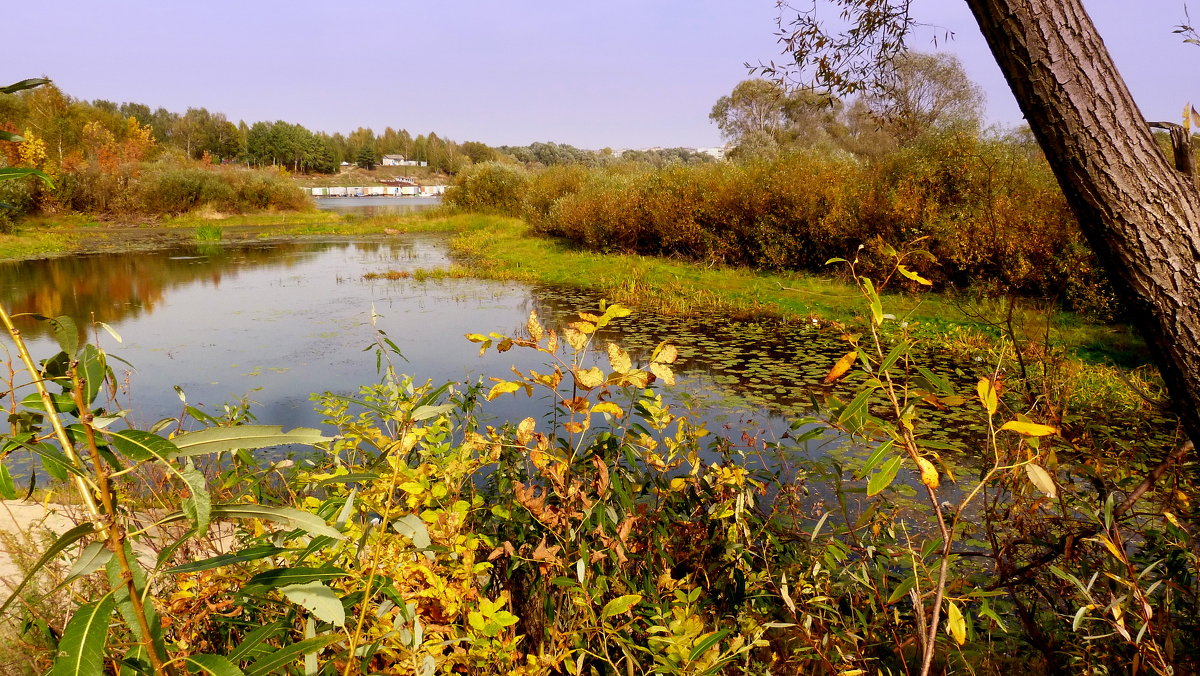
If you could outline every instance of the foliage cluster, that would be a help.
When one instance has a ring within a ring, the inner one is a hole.
[[[51,84],[30,92],[0,96],[0,125],[7,125],[10,131],[29,130],[47,141],[52,160],[62,164],[71,152],[86,146],[89,124],[119,137],[130,119],[146,131],[161,150],[196,160],[209,159],[221,163],[240,163],[261,167],[283,166],[294,172],[337,173],[342,162],[356,163],[362,154],[377,162],[384,154],[399,154],[449,174],[471,163],[495,159],[496,151],[478,141],[459,144],[432,133],[414,135],[404,129],[387,128],[380,134],[369,128],[359,128],[347,134],[316,132],[286,121],[231,121],[222,113],[198,107],[179,113],[134,102],[117,103],[99,99],[91,102],[74,99]]]
[[[988,292],[1040,295],[1060,299],[1066,307],[1110,318],[1115,311],[1113,297],[1047,166],[1033,147],[1019,137],[983,138],[968,130],[953,128],[932,134],[872,162],[843,153],[799,152],[774,159],[652,169],[642,165],[621,165],[589,170],[578,167],[555,167],[524,176],[500,165],[480,165],[462,174],[446,202],[463,208],[492,210],[526,219],[542,234],[564,237],[594,250],[676,257],[699,262],[774,270],[820,270],[829,258],[864,245],[860,266],[870,275],[885,271],[887,260],[880,243],[927,238],[925,245],[941,262],[919,261],[912,264],[938,287],[976,287]]]
[[[172,152],[156,142],[151,129],[132,117],[86,115],[86,109],[43,86],[28,96],[50,97],[42,102],[54,110],[56,101],[62,110],[41,123],[49,132],[36,131],[37,121],[31,119],[18,140],[1,140],[5,166],[41,170],[51,182],[41,182],[30,179],[0,183],[0,197],[19,213],[75,211],[99,215],[153,215],[181,213],[202,205],[230,212],[269,209],[297,210],[310,208],[307,198],[285,176],[274,170],[258,171],[232,165],[214,165],[206,154],[196,161]]]
[[[6,454],[30,452],[46,474],[75,482],[94,515],[51,545],[39,565],[72,551],[71,583],[92,585],[63,626],[24,588],[19,636],[57,669],[260,674],[301,669],[306,673],[668,673],[910,673],[967,669],[996,674],[1016,664],[1043,664],[1048,671],[1102,673],[1106,665],[1136,663],[1155,674],[1195,665],[1198,575],[1187,482],[1165,485],[1135,510],[1115,497],[1134,494],[1143,459],[1106,465],[1072,460],[1054,427],[1030,421],[992,375],[966,396],[912,360],[915,339],[886,315],[874,285],[852,268],[871,309],[866,324],[826,380],[857,382],[852,400],[827,400],[829,422],[865,441],[865,460],[807,461],[804,444],[825,432],[814,420],[798,420],[784,442],[726,441],[664,398],[678,351],[667,342],[640,356],[602,339],[611,324],[630,312],[612,305],[549,329],[532,313],[522,335],[469,334],[482,350],[533,350],[547,365],[477,385],[433,387],[395,374],[386,335],[377,337],[384,378],[353,395],[320,394],[318,407],[339,436],[255,425],[236,407],[219,420],[185,405],[185,415],[208,428],[183,433],[184,419],[162,421],[150,431],[116,429],[124,413],[99,407],[109,357],[62,319],[54,320],[63,353],[35,365],[14,333],[17,352],[40,377],[27,398],[20,381],[9,382],[14,431],[5,437]],[[981,408],[989,429],[980,466],[963,468],[926,436],[921,410],[928,405]],[[483,402],[508,395],[548,401],[544,415],[495,427],[478,421]],[[285,442],[318,443],[328,452],[302,460],[292,474],[256,461],[247,450]],[[135,486],[161,485],[161,498],[183,509],[154,510]],[[907,254],[893,254],[897,272],[921,284]],[[144,561],[128,554],[129,540],[157,553]],[[214,523],[226,523],[214,549],[204,537]],[[928,496],[923,509],[906,498],[915,488]],[[0,490],[15,497],[12,479],[0,471]],[[155,527],[139,525],[146,513],[159,515]]]

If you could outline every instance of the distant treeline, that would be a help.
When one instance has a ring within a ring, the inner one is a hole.
[[[0,142],[0,166],[40,168],[53,178],[53,186],[31,179],[7,182],[1,189],[0,200],[16,208],[0,211],[0,227],[15,214],[37,211],[75,211],[99,214],[154,214],[183,212],[203,205],[222,210],[306,208],[309,201],[280,173],[336,173],[347,163],[370,169],[391,154],[426,165],[421,171],[453,175],[475,164],[500,161],[534,168],[565,165],[599,166],[629,159],[657,166],[698,164],[714,158],[683,148],[623,152],[582,150],[566,144],[546,143],[495,148],[476,141],[457,143],[433,133],[413,135],[406,130],[359,128],[348,134],[316,132],[286,121],[231,122],[223,114],[198,107],[179,113],[138,103],[76,100],[50,84],[13,94],[0,94],[0,128],[24,136],[24,142]]]

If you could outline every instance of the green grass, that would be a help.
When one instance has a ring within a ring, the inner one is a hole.
[[[465,213],[439,219],[430,225],[456,233],[451,243],[452,252],[475,276],[589,288],[617,302],[682,316],[711,310],[733,315],[769,314],[785,318],[852,323],[868,310],[856,286],[833,274],[771,273],[741,268],[722,268],[638,255],[603,254],[580,250],[564,242],[532,235],[527,225],[518,219]],[[935,293],[884,292],[883,307],[899,320],[917,324],[922,336],[946,348],[977,352],[978,344],[994,344],[1007,314],[1004,302]],[[1052,344],[1088,362],[1138,366],[1146,362],[1145,347],[1128,327],[1090,323],[1071,313],[1047,310],[1035,301],[1018,301],[1011,322],[1020,339],[1043,342],[1048,326]]]
[[[196,239],[201,242],[219,242],[222,237],[222,230],[221,226],[213,224],[203,224],[196,228]]]

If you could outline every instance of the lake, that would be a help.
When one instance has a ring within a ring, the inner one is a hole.
[[[577,311],[594,309],[602,299],[575,290],[471,279],[365,279],[366,273],[437,268],[449,263],[444,235],[417,234],[351,241],[340,239],[177,246],[153,251],[81,255],[0,264],[0,296],[12,312],[72,316],[81,327],[94,319],[111,325],[124,339],[120,345],[102,331],[95,332],[103,346],[132,365],[112,362],[122,385],[117,401],[140,427],[182,412],[175,385],[184,390],[188,403],[218,412],[222,404],[248,397],[258,421],[288,427],[318,425],[308,394],[325,391],[351,393],[357,386],[377,381],[372,320],[399,347],[406,361],[397,360],[396,369],[421,380],[469,382],[492,376],[510,377],[510,367],[547,369],[541,354],[519,350],[480,356],[478,346],[465,340],[464,333],[522,334],[529,312],[536,309],[549,326],[563,326]],[[679,383],[672,398],[696,405],[710,426],[740,444],[779,439],[792,419],[809,412],[811,399],[825,390],[816,384],[847,347],[839,337],[805,325],[708,317],[688,320],[637,312],[600,336],[618,342],[638,357],[666,339],[680,346]],[[507,395],[487,404],[484,412],[496,422],[541,416],[550,410],[547,401]],[[58,351],[45,323],[26,318],[19,323],[35,355],[44,358]]]

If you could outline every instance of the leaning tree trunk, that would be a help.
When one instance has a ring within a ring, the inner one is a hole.
[[[1180,173],[1165,160],[1080,0],[966,0],[1086,235],[1153,351],[1177,411],[1190,438],[1200,442],[1200,194],[1191,178]]]

